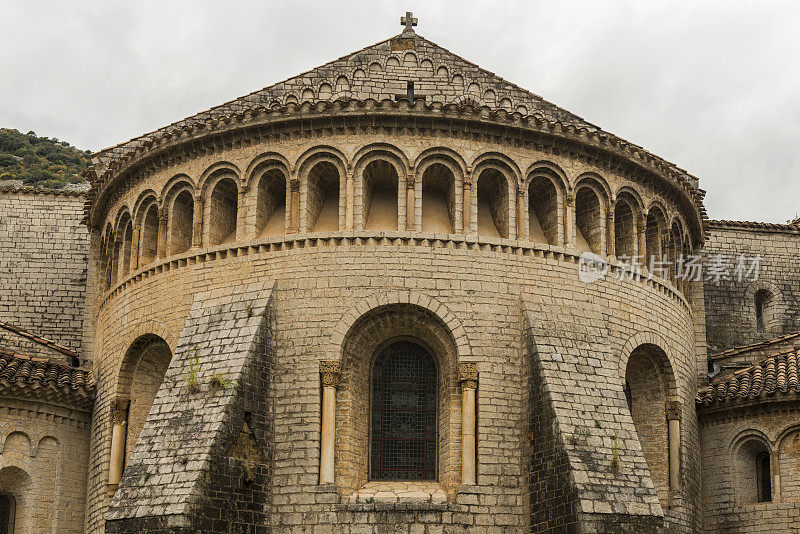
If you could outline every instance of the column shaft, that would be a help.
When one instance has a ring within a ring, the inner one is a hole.
[[[322,409],[321,440],[320,484],[330,484],[334,483],[334,452],[335,430],[335,415],[336,391],[333,386],[323,386]]]
[[[415,199],[414,182],[410,178],[407,182],[406,193],[406,230],[413,231],[415,226]]]
[[[459,381],[462,393],[462,484],[476,485],[477,460],[476,452],[476,392],[478,384],[478,372],[476,364],[472,362],[459,363]]]

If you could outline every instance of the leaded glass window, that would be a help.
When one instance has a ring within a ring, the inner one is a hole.
[[[372,374],[371,449],[371,466],[370,479],[375,480],[434,480],[436,476],[437,399],[436,394],[437,373],[434,359],[424,347],[409,341],[401,341],[390,344],[379,353],[375,361]]]

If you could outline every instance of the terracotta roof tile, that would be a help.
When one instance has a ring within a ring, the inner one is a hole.
[[[800,352],[796,349],[791,349],[768,357],[753,365],[711,382],[708,386],[699,390],[696,400],[698,405],[709,406],[725,403],[745,402],[777,394],[800,394],[800,384],[798,380],[800,359]]]
[[[45,400],[72,405],[86,409],[91,409],[95,393],[95,384],[90,370],[71,367],[65,364],[56,363],[43,358],[33,358],[0,348],[0,396],[22,396],[40,400]]]

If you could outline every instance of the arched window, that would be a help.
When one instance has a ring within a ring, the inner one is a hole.
[[[141,224],[140,243],[140,266],[144,266],[155,261],[157,254],[158,232],[159,223],[158,210],[158,206],[154,198],[144,213]]]
[[[744,504],[762,502],[768,502],[772,501],[771,476],[771,456],[766,443],[760,436],[746,436],[739,446],[735,456],[735,469],[733,481],[736,491],[739,504]]]
[[[754,302],[755,306],[756,326],[757,333],[763,333],[768,331],[768,322],[767,317],[769,304],[771,303],[772,297],[769,291],[765,289],[759,289],[755,294]]]
[[[371,447],[370,480],[436,480],[437,436],[437,371],[433,357],[424,347],[409,341],[399,341],[390,344],[380,351],[373,365],[372,380]]]
[[[16,512],[16,501],[12,495],[5,493],[0,495],[0,534],[14,534],[14,527]]]

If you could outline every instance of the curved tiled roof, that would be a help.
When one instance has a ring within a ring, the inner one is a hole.
[[[768,396],[795,394],[800,394],[800,371],[799,367],[800,357],[800,351],[793,349],[767,357],[758,363],[712,382],[708,387],[699,390],[696,400],[698,405],[707,406],[718,405],[726,403],[739,403],[758,400]]]
[[[18,396],[72,405],[80,408],[91,409],[95,391],[95,385],[91,372],[87,369],[81,369],[43,359],[33,358],[0,348],[0,396]]]

